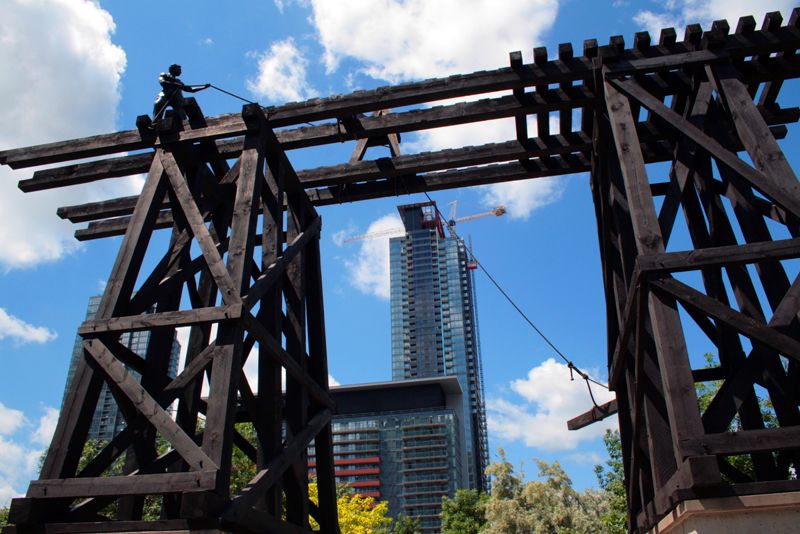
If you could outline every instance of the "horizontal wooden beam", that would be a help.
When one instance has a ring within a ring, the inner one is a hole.
[[[675,298],[683,305],[694,309],[724,323],[748,337],[755,343],[761,343],[787,357],[800,361],[800,342],[782,333],[777,330],[725,305],[693,288],[677,280],[670,278],[650,281],[650,285],[653,290],[661,290]]]
[[[590,425],[595,422],[600,421],[612,415],[617,413],[618,409],[616,398],[601,405],[592,407],[590,410],[567,421],[567,426],[569,430],[577,430]]]
[[[147,330],[163,327],[169,327],[173,328],[201,324],[206,324],[239,319],[243,313],[241,303],[229,306],[202,308],[182,311],[166,312],[119,317],[102,320],[98,319],[85,321],[78,329],[78,334],[84,337],[90,337],[107,333],[118,333]]]
[[[595,97],[583,85],[562,89],[552,89],[542,93],[526,93],[522,100],[509,96],[432,107],[376,116],[360,116],[349,118],[346,129],[335,122],[275,131],[283,150],[289,150],[342,142],[350,140],[374,138],[394,134],[510,117],[520,114],[532,114],[586,107],[590,110]],[[80,163],[36,171],[33,177],[19,182],[20,189],[29,192],[91,182],[104,179],[132,175],[147,172],[152,158],[152,151],[84,163]],[[219,156],[228,159],[241,155],[243,137],[217,141]]]
[[[453,98],[553,84],[571,84],[575,81],[593,79],[595,67],[592,58],[583,56],[504,68],[380,88],[266,108],[267,116],[272,127],[282,127],[335,118],[348,118],[360,113],[411,106]],[[796,51],[800,46],[800,36],[795,28],[785,27],[772,31],[756,31],[746,35],[723,36],[715,45],[714,57],[695,51],[691,43],[675,43],[669,46],[654,46],[644,49],[619,50],[614,44],[599,49],[599,54],[606,58],[606,64],[628,61],[633,69],[640,72],[674,68],[670,62],[658,61],[654,58],[669,56],[683,62],[740,59],[761,55],[767,60],[785,58],[768,58],[771,53]],[[155,147],[155,136],[143,135],[136,129],[71,141],[0,151],[0,163],[19,168]],[[184,141],[218,139],[243,135],[246,129],[240,115],[236,113],[206,119],[207,128],[181,132],[173,140]],[[751,60],[743,63],[756,63]]]
[[[696,270],[707,267],[739,264],[756,263],[763,260],[779,260],[800,257],[800,238],[750,243],[738,245],[724,246],[650,255],[642,255],[637,257],[637,266],[643,272],[678,272]]]
[[[66,479],[47,479],[31,481],[27,494],[28,498],[48,499],[89,497],[164,494],[213,490],[216,484],[216,471],[199,471],[193,472],[101,477],[89,477]]]
[[[684,442],[684,450],[696,455],[709,454],[726,455],[743,454],[761,452],[770,452],[789,449],[800,449],[800,426],[785,427],[707,434],[702,437]]]
[[[574,132],[564,135],[557,135],[531,139],[524,143],[515,140],[478,146],[399,156],[395,158],[383,158],[339,165],[319,167],[298,172],[299,181],[307,189],[395,177],[492,163],[589,151],[591,147],[591,138],[582,132]],[[58,215],[73,222],[86,222],[111,217],[131,214],[136,203],[137,195],[110,200],[58,208]],[[170,202],[164,202],[161,207],[168,208]]]

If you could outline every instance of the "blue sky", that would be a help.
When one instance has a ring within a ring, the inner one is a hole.
[[[631,43],[634,31],[730,18],[732,28],[738,15],[781,10],[788,16],[791,1],[761,1],[756,12],[747,0],[709,1],[540,0],[495,2],[488,0],[378,0],[172,1],[4,0],[0,26],[0,149],[133,128],[136,116],[151,112],[159,73],[175,62],[182,64],[184,83],[209,83],[268,105],[425,78],[507,66],[509,51],[522,50],[525,62],[531,62],[533,46],[547,46],[552,56],[560,42],[570,42],[579,54],[584,39],[623,35]],[[22,195],[15,184],[32,173],[0,168],[0,451],[0,505],[24,490],[56,421],[75,332],[84,315],[87,298],[101,291],[120,243],[118,237],[79,245],[71,236],[74,228],[56,218],[55,207],[137,192],[142,177],[117,179],[85,187]],[[605,377],[606,347],[601,278],[593,210],[586,174],[559,178],[434,193],[442,209],[457,199],[459,216],[482,212],[500,203],[508,206],[508,215],[463,224],[458,231],[472,238],[476,255],[528,314],[565,354],[602,381]],[[532,458],[559,459],[579,488],[597,485],[590,467],[604,455],[600,435],[613,421],[568,434],[565,420],[591,406],[582,382],[570,382],[568,370],[482,276],[478,274],[479,317],[492,450],[503,446],[512,461],[532,466]],[[387,240],[342,243],[343,237],[395,226],[397,204],[423,200],[419,195],[322,208],[324,238],[322,244],[330,371],[336,382],[346,384],[390,379]],[[513,139],[513,121],[495,121],[475,127],[460,127],[404,136],[400,147],[407,153]],[[289,153],[297,169],[347,161],[353,143]],[[239,110],[241,102],[211,89],[196,96],[207,116]],[[384,149],[372,148],[366,158],[386,156]],[[700,343],[689,348],[698,353],[708,349]]]

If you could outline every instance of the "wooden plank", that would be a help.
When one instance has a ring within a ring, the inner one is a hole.
[[[735,264],[745,264],[758,262],[767,259],[780,260],[800,257],[800,238],[789,239],[696,249],[694,250],[637,256],[637,266],[644,272],[681,272],[701,269],[705,267],[720,267]]]
[[[78,329],[78,334],[82,336],[93,336],[101,334],[148,330],[161,327],[176,327],[200,324],[205,324],[236,320],[240,318],[242,313],[242,304],[236,304],[231,306],[212,307],[180,311],[145,314],[133,316],[114,317],[110,319],[97,319],[85,321]]]
[[[309,373],[316,382],[321,385],[323,390],[328,390],[328,382],[329,378],[323,295],[323,286],[319,234],[308,246],[306,258],[307,300],[309,363]],[[318,487],[319,514],[315,517],[323,530],[335,534],[339,533],[339,526],[337,506],[337,490],[335,482],[334,447],[330,422],[322,428],[315,438],[315,450]]]
[[[569,430],[577,430],[590,425],[595,422],[600,421],[608,417],[617,413],[617,403],[616,398],[599,406],[594,406],[588,411],[567,421],[567,426]]]
[[[785,196],[790,196],[800,201],[800,185],[795,174],[770,131],[735,69],[729,65],[717,65],[706,69],[720,94],[726,108],[728,109],[739,136],[756,167],[773,180]]]
[[[669,421],[669,425],[675,450],[675,461],[680,466],[685,455],[680,449],[681,440],[704,434],[698,409],[688,356],[678,314],[673,302],[649,293],[649,309]],[[622,174],[638,254],[664,253],[664,247],[646,172],[628,101],[612,84],[606,81],[606,107]],[[654,436],[653,439],[665,439],[667,436]],[[666,109],[659,101],[659,106]]]
[[[198,208],[176,161],[171,153],[163,152],[160,156],[165,172],[168,177],[191,231],[198,243],[208,266],[210,272],[220,289],[223,301],[228,305],[239,304],[241,300],[239,293],[228,272],[217,250],[216,245],[204,223],[204,219]]]
[[[279,481],[281,476],[287,471],[298,455],[303,453],[320,430],[330,421],[332,414],[330,410],[324,409],[311,418],[303,429],[290,439],[281,454],[270,460],[266,468],[259,471],[254,479],[250,481],[240,494],[233,499],[230,506],[222,517],[238,523],[238,518],[248,514],[258,501],[266,490]]]
[[[287,266],[297,254],[305,249],[310,240],[319,238],[321,226],[321,218],[317,217],[309,226],[305,231],[300,233],[287,247],[276,261],[269,265],[266,269],[251,286],[243,300],[245,309],[252,309],[264,295],[281,277],[285,271]]]
[[[519,74],[508,68],[486,71],[352,93],[323,99],[319,98],[305,102],[288,104],[266,109],[272,127],[289,126],[383,109],[401,107],[463,96],[507,90],[528,85],[556,83],[584,78],[591,70],[591,62],[581,58],[575,58],[567,65],[557,60],[538,66],[525,65]],[[0,163],[17,168],[152,147],[154,140],[143,142],[137,130],[91,137],[64,143],[54,143],[21,149],[0,151]],[[246,127],[238,114],[228,114],[207,119],[208,127],[201,130],[188,130],[179,133],[176,140],[186,141],[221,138],[244,134]]]
[[[259,391],[258,402],[268,434],[259,437],[259,455],[257,466],[259,470],[264,468],[269,460],[277,456],[282,449],[283,417],[282,367],[273,360],[271,352],[266,346],[259,344],[258,353],[258,375]],[[283,249],[285,239],[283,198],[284,200],[284,176],[267,172],[267,185],[262,190],[263,209],[261,248],[261,270],[266,273],[269,266],[276,262]],[[278,279],[262,297],[256,319],[264,328],[266,332],[276,340],[281,338],[282,295],[282,281]],[[278,482],[264,495],[264,504],[267,511],[274,515],[280,515],[282,511],[282,490]]]
[[[298,103],[292,103],[268,109],[269,119],[274,126],[280,127],[389,108],[394,108],[457,97],[512,89],[528,86],[566,83],[591,77],[593,70],[591,58],[583,57],[566,62],[557,60],[534,65],[524,65],[517,71],[506,68],[376,89]],[[144,141],[137,130],[87,138],[70,143],[56,143],[0,152],[0,164],[9,164],[15,168],[151,147],[152,141]],[[757,54],[768,54],[797,49],[798,38],[794,28],[782,28],[777,32],[754,32],[747,36],[728,36],[714,52],[719,55],[728,50],[731,57],[743,58]],[[231,136],[244,131],[240,116],[230,114],[208,120],[207,137]],[[647,58],[652,63],[664,58],[673,63],[704,62],[710,59],[699,55],[681,56],[688,48],[677,45],[669,49],[654,49],[656,58]],[[636,65],[637,70],[672,68],[670,64],[641,64]],[[638,53],[623,53],[620,57],[640,58]],[[186,138],[196,139],[198,134],[189,130]]]
[[[708,434],[699,439],[686,443],[687,450],[696,450],[695,454],[715,454],[722,455],[749,454],[759,452],[774,452],[779,450],[794,449],[800,448],[800,425],[791,427],[771,428],[759,430],[749,430]]]
[[[353,183],[366,180],[383,179],[419,173],[498,162],[580,152],[590,150],[591,139],[584,133],[573,133],[565,136],[558,135],[532,139],[524,145],[516,141],[486,144],[482,146],[423,153],[393,158],[383,158],[342,165],[320,167],[299,172],[297,176],[305,188],[310,188]],[[137,197],[131,196],[122,198],[59,208],[59,216],[74,222],[83,222],[132,213]],[[161,208],[168,208],[171,204],[164,202]]]
[[[306,387],[315,401],[330,409],[335,409],[335,404],[330,396],[317,384],[307,374],[266,330],[264,326],[254,317],[248,312],[246,312],[244,318],[245,327],[250,334],[254,336],[260,345],[267,349],[274,360],[287,370],[287,375],[291,376]]]
[[[370,138],[385,136],[394,136],[401,133],[508,117],[518,114],[543,112],[587,106],[591,108],[595,97],[583,87],[575,87],[565,90],[545,88],[542,93],[526,94],[521,102],[510,96],[453,104],[389,114],[355,117],[355,126],[349,134],[365,142]],[[136,154],[36,171],[32,178],[20,181],[19,188],[26,192],[42,190],[146,172],[153,157],[153,152]],[[307,126],[274,132],[284,150],[290,150],[343,142],[342,135],[334,122],[321,125]],[[244,140],[241,136],[233,139],[217,141],[217,148],[221,157],[232,158],[240,156]]]
[[[711,137],[700,130],[675,112],[664,106],[662,102],[651,95],[633,80],[621,80],[611,79],[610,83],[627,95],[635,99],[665,121],[669,125],[698,144],[703,150],[708,152],[721,163],[729,167],[762,193],[774,202],[796,216],[800,216],[800,187],[789,189],[781,187],[774,183],[762,172],[750,166]]]
[[[216,483],[216,471],[199,471],[187,473],[151,474],[107,477],[60,479],[44,479],[31,482],[26,496],[30,498],[48,499],[109,496],[161,494],[204,491],[214,487]]]
[[[678,299],[682,304],[692,307],[711,316],[715,319],[723,322],[755,341],[763,343],[790,358],[800,361],[800,343],[792,338],[781,333],[774,329],[722,304],[687,285],[673,279],[651,280],[651,287],[659,289]]]
[[[192,469],[198,471],[217,469],[217,465],[197,447],[193,440],[175,423],[167,412],[150,395],[99,340],[85,340],[83,344],[84,348],[94,359],[102,369],[107,378],[113,381],[128,397],[138,410],[162,435],[175,449]]]
[[[590,139],[584,134],[579,132],[563,136],[559,135],[532,139],[524,147],[515,141],[408,156],[402,158],[386,159],[364,162],[357,165],[342,165],[318,168],[299,172],[298,177],[306,187],[319,185],[348,184],[362,180],[408,179],[408,175],[427,170],[439,170],[501,161],[539,157],[548,164],[544,167],[558,167],[549,164],[561,162],[559,158],[547,159],[546,156],[576,154],[590,149]],[[126,213],[134,207],[136,197],[125,198],[60,208],[60,215],[74,221],[89,221]],[[648,144],[645,154],[648,162],[671,157],[671,149],[662,150],[661,145],[666,139],[651,123],[641,123],[637,125],[642,141]],[[168,218],[158,221],[158,227],[171,226],[172,219]],[[534,167],[539,167],[538,159],[524,164]]]

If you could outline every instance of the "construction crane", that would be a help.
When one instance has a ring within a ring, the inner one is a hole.
[[[489,211],[456,218],[455,213],[456,200],[450,203],[451,207],[450,216],[448,223],[449,227],[454,227],[458,223],[470,221],[490,216],[501,216],[506,213],[506,209],[504,205],[499,205]],[[405,232],[404,227],[394,227],[388,229],[350,237],[343,240],[343,243],[373,239],[384,237],[397,237],[402,236]]]

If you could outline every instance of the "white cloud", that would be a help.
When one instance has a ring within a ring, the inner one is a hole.
[[[558,8],[558,0],[535,0],[499,3],[492,0],[379,0],[371,2],[360,0],[340,0],[336,2],[310,0],[313,22],[325,51],[324,60],[329,73],[335,71],[342,57],[351,57],[364,63],[364,72],[372,77],[393,82],[489,69],[507,64],[509,51],[529,50],[541,42],[543,34],[553,26]]]
[[[6,407],[1,401],[0,404],[0,436],[6,436],[14,434],[26,421],[23,412],[15,409]]]
[[[330,387],[339,386],[341,385],[332,375],[328,374],[328,382]]]
[[[294,40],[290,38],[272,43],[268,50],[258,55],[258,72],[255,78],[247,80],[246,85],[253,95],[265,98],[271,101],[296,101],[305,100],[316,95],[316,91],[307,80],[306,69],[309,62],[295,45]]]
[[[0,507],[6,506],[11,498],[20,495],[20,491],[35,474],[39,459],[43,451],[37,448],[28,448],[15,441],[0,436],[0,474]]]
[[[22,411],[6,407],[0,402],[0,507],[6,507],[11,498],[21,495],[24,488],[30,480],[36,476],[40,459],[44,451],[43,445],[49,445],[58,415],[58,411],[53,408],[43,406],[43,414],[35,428],[30,424],[29,420]],[[23,435],[20,430],[28,429],[27,435]]]
[[[7,313],[5,309],[0,308],[0,341],[6,338],[10,338],[20,343],[45,343],[57,339],[57,334],[45,327],[39,327],[31,325]]]
[[[552,203],[560,199],[563,192],[563,185],[561,177],[548,177],[494,184],[481,189],[482,202],[488,206],[504,205],[510,218],[514,219],[527,220],[536,209]]]
[[[0,150],[102,133],[115,130],[120,78],[126,66],[125,52],[110,41],[115,28],[112,17],[93,0],[9,0],[3,3],[3,15],[0,19],[0,85]],[[79,188],[24,194],[17,189],[16,182],[31,175],[29,170],[13,171],[3,166],[0,170],[0,211],[5,222],[0,228],[0,246],[4,252],[0,259],[0,269],[24,268],[43,262],[56,260],[78,248],[71,224],[58,218],[54,213],[58,206],[83,203],[112,195],[131,194],[131,180],[114,180],[114,186]]]
[[[8,484],[0,484],[0,507],[6,507],[12,498],[19,496],[21,496],[21,493],[14,490],[12,486]]]
[[[52,407],[44,407],[45,414],[40,417],[38,426],[31,435],[31,441],[47,447],[49,446],[55,430],[59,415],[59,410]]]
[[[488,429],[503,440],[512,441],[522,441],[527,446],[550,451],[563,450],[574,450],[580,442],[597,439],[609,428],[616,428],[616,418],[612,417],[577,431],[568,431],[566,421],[589,409],[592,405],[584,380],[577,378],[571,382],[569,367],[550,358],[538,366],[531,369],[526,378],[512,381],[510,388],[526,402],[515,403],[502,398],[488,398],[487,403]],[[613,393],[593,385],[594,397],[598,403],[607,402],[614,397]]]
[[[576,452],[578,453],[573,453],[566,456],[566,460],[567,459],[576,463],[583,464],[597,465],[605,461],[607,459],[595,452]]]
[[[345,260],[345,265],[349,272],[351,285],[363,293],[376,296],[388,301],[390,293],[389,248],[389,237],[404,235],[402,223],[398,215],[394,214],[388,214],[372,222],[367,229],[367,234],[385,232],[394,229],[399,229],[396,233],[372,239],[360,241],[360,247],[353,260]]]
[[[649,31],[656,39],[662,28],[674,27],[680,35],[687,24],[700,23],[704,29],[709,29],[713,20],[727,19],[732,31],[736,28],[739,17],[752,14],[760,25],[764,16],[767,12],[780,11],[787,19],[796,2],[792,0],[766,0],[754,3],[750,0],[668,0],[657,10],[643,10],[636,13],[634,20]]]

